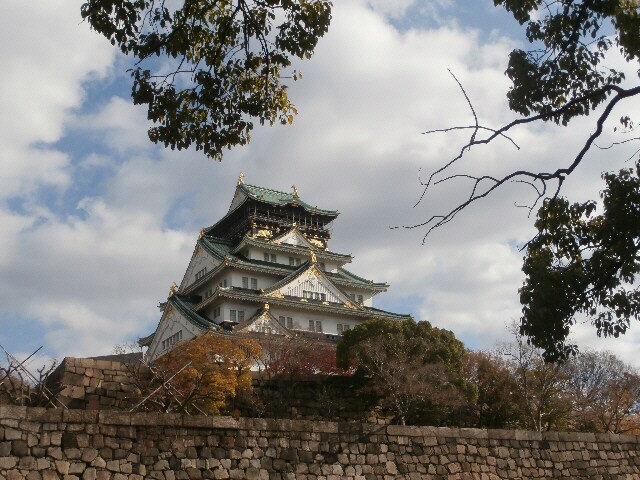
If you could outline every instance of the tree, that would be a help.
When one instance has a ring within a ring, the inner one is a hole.
[[[331,15],[330,0],[187,0],[177,3],[160,0],[88,0],[81,7],[82,16],[92,28],[107,38],[124,53],[134,57],[132,97],[134,104],[148,105],[148,119],[158,126],[149,128],[149,138],[154,142],[179,150],[193,145],[211,158],[221,160],[223,148],[246,144],[249,140],[254,118],[261,123],[291,123],[296,110],[287,95],[286,79],[298,79],[299,73],[290,70],[292,57],[310,58],[320,37],[327,31]]]
[[[609,173],[603,176],[607,186],[602,193],[602,214],[596,214],[597,204],[593,201],[571,204],[563,198],[554,198],[546,201],[539,211],[536,226],[538,233],[528,244],[523,268],[526,278],[520,292],[523,309],[521,331],[530,337],[534,345],[544,349],[546,358],[552,360],[565,357],[577,351],[577,346],[565,344],[571,326],[580,318],[587,317],[596,328],[598,335],[617,337],[625,333],[632,320],[640,317],[640,297],[636,277],[640,270],[640,161],[634,170],[625,169],[616,174]]]
[[[610,352],[590,352],[582,352],[567,362],[566,372],[569,380],[567,386],[571,401],[570,421],[572,429],[599,432],[623,433],[636,431],[640,425],[638,418],[640,411],[640,377],[637,370],[626,364]]]
[[[385,320],[370,320],[345,333],[337,349],[338,366],[345,368],[356,368],[356,374],[369,377],[379,392],[384,406],[393,412],[396,421],[402,424],[444,424],[453,421],[460,408],[467,404],[471,390],[463,379],[463,366],[464,346],[451,332],[433,327],[426,321],[417,323],[411,320],[396,322]]]
[[[340,385],[344,385],[337,377],[347,376],[348,372],[336,366],[336,348],[334,344],[325,343],[317,337],[300,335],[289,337],[274,335],[265,335],[261,342],[264,352],[263,361],[259,373],[260,393],[250,407],[254,415],[265,415],[271,418],[283,417],[288,418],[297,418],[300,413],[304,416],[316,406],[317,415],[324,419],[335,420],[338,413],[345,405],[341,392]]]
[[[503,356],[493,353],[468,351],[465,355],[464,366],[464,373],[466,381],[473,387],[476,393],[476,402],[470,406],[470,418],[468,423],[475,428],[513,428],[523,425],[523,409],[520,400],[519,387],[510,364]]]
[[[515,402],[520,404],[522,412],[522,424],[523,428],[539,431],[550,430],[563,430],[566,426],[571,406],[567,390],[568,377],[565,371],[565,364],[561,362],[550,363],[544,360],[542,352],[531,345],[519,332],[517,326],[513,324],[514,342],[505,346],[502,354],[509,358],[508,364],[517,386]]]
[[[494,0],[495,5],[508,9],[519,23],[526,26],[526,37],[532,46],[531,50],[516,49],[511,52],[506,73],[513,83],[508,95],[509,107],[522,116],[499,128],[491,128],[480,124],[471,102],[460,84],[475,119],[474,125],[432,130],[427,133],[466,129],[472,133],[455,157],[433,173],[423,185],[424,189],[421,200],[433,185],[454,180],[471,181],[470,195],[450,210],[433,216],[424,222],[408,228],[427,227],[425,238],[432,230],[448,223],[470,205],[488,196],[507,183],[518,182],[533,187],[536,198],[529,207],[532,212],[546,197],[552,199],[543,205],[541,215],[546,216],[545,209],[557,211],[556,205],[564,205],[559,195],[563,182],[580,164],[602,134],[614,108],[630,98],[640,95],[638,80],[626,79],[623,71],[611,67],[606,63],[607,55],[616,48],[629,64],[636,63],[640,55],[640,3],[636,0],[561,0],[552,2],[544,0]],[[563,164],[559,164],[555,170],[517,170],[500,177],[489,175],[450,174],[451,169],[473,148],[504,138],[516,144],[509,135],[517,126],[549,121],[566,126],[573,119],[596,112],[593,128],[578,151]],[[547,349],[547,359],[559,358],[567,353],[563,345],[567,330],[566,315],[560,323],[554,317],[544,321],[544,303],[529,304],[526,284],[522,333],[528,334],[534,344]],[[591,296],[594,306],[603,299],[589,290],[594,284],[582,281],[582,291],[561,289],[553,298],[554,306],[559,306],[563,299],[562,295],[572,293],[582,298]],[[624,332],[624,320],[610,322],[605,318],[594,322],[599,333],[617,335]],[[614,284],[621,271],[624,283],[626,266],[600,271],[595,282],[604,285]],[[555,265],[565,259],[552,256],[561,250],[547,251],[546,267],[539,257],[537,268],[548,270],[546,276],[553,277]],[[619,120],[625,131],[633,131],[633,120],[624,114]],[[616,230],[620,243],[624,243],[625,227]],[[567,227],[564,232],[571,236],[575,231]],[[625,137],[620,143],[640,139]],[[541,326],[545,321],[549,322],[548,331]],[[628,318],[628,312],[624,312],[620,318]]]
[[[5,350],[6,358],[6,363],[0,362],[0,405],[4,404],[34,407],[59,407],[56,397],[60,389],[52,386],[50,380],[57,366],[57,361],[52,360],[48,365],[44,365],[36,370],[37,376],[31,373],[25,366],[27,361],[43,347],[39,349],[22,362],[15,358]]]
[[[287,338],[273,336],[263,344],[267,352],[264,368],[265,373],[270,377],[287,377],[292,378],[313,375],[342,375],[347,372],[337,366],[335,345],[321,342],[314,338],[295,337]]]
[[[237,339],[228,338],[213,332],[208,332],[190,341],[180,343],[170,352],[156,360],[156,364],[162,371],[164,380],[170,380],[172,389],[177,395],[161,397],[168,403],[161,406],[163,411],[216,414],[232,411],[235,399],[239,396],[250,393],[252,386],[252,377],[251,368],[262,358],[262,348],[255,341],[243,338]]]

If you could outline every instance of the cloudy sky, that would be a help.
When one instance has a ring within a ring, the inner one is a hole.
[[[312,60],[298,66],[304,77],[289,92],[300,113],[292,126],[256,129],[251,145],[228,152],[219,164],[194,151],[174,152],[148,142],[146,112],[130,104],[129,60],[80,20],[80,1],[4,0],[0,20],[0,54],[4,64],[0,85],[0,345],[21,357],[42,345],[47,355],[55,357],[109,354],[115,344],[130,342],[153,331],[160,315],[156,305],[165,299],[171,282],[181,280],[200,228],[214,223],[227,211],[240,171],[248,183],[289,191],[294,183],[306,202],[342,212],[333,225],[332,250],[354,255],[353,272],[392,285],[388,292],[377,297],[376,306],[412,315],[453,331],[470,348],[489,348],[510,338],[506,326],[519,318],[518,288],[522,283],[520,246],[532,236],[532,219],[520,205],[532,201],[532,191],[513,184],[469,209],[422,243],[425,230],[389,228],[414,225],[456,204],[468,191],[464,182],[442,184],[414,207],[421,194],[420,180],[455,155],[465,139],[460,133],[421,135],[425,130],[470,124],[471,118],[465,99],[447,70],[454,72],[464,86],[483,124],[498,126],[512,119],[504,98],[509,85],[504,73],[508,52],[522,41],[520,29],[504,12],[494,8],[491,1],[343,0],[335,2],[332,25]],[[536,126],[511,133],[521,150],[504,141],[473,151],[457,171],[498,174],[529,165],[565,165],[593,126],[582,119],[569,128]],[[583,200],[601,189],[600,171],[621,168],[635,147],[627,145],[616,150],[591,153],[563,191],[574,200]],[[636,324],[625,338],[613,341],[596,340],[588,325],[576,328],[573,336],[581,345],[611,349],[636,366],[640,329]]]

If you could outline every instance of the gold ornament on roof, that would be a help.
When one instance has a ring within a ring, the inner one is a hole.
[[[205,229],[203,228],[201,228],[199,232],[199,236],[198,238],[200,239],[205,236]]]
[[[174,282],[173,281],[170,287],[168,296],[171,297],[178,291],[178,287],[176,283]]]
[[[315,263],[306,271],[306,273],[307,279],[311,280],[309,279],[315,278],[316,279],[321,277],[321,274]]]
[[[292,195],[296,197],[300,196],[299,195],[297,188],[295,185],[292,185]]]
[[[275,291],[268,294],[266,295],[273,298],[284,298],[284,295],[278,290]]]
[[[270,307],[269,303],[264,303],[264,308],[263,306],[264,311],[269,311]]]
[[[307,239],[310,244],[320,249],[325,249],[325,245],[324,244],[321,240],[314,238],[310,238],[308,239]]]
[[[310,250],[310,262],[311,260],[312,264],[316,264],[317,262],[317,258],[314,251],[312,250]]]
[[[259,229],[254,235],[255,238],[263,238],[268,240],[268,239],[272,238],[273,234],[272,230],[266,229]]]
[[[358,309],[359,307],[356,303],[350,300],[349,300],[344,304],[346,308],[353,309]]]
[[[240,185],[244,183],[244,174],[242,171],[239,175],[237,182],[237,185]]]

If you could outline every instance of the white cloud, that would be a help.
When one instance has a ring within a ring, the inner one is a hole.
[[[149,123],[146,118],[146,110],[142,107],[133,105],[129,99],[117,96],[112,98],[97,111],[73,117],[69,123],[69,127],[80,132],[86,132],[94,142],[108,145],[113,152],[121,154],[125,152],[129,154],[133,151],[149,149],[149,140],[147,134]]]
[[[79,1],[56,2],[27,2],[11,0],[3,2],[3,14],[0,20],[0,56],[3,60],[3,74],[0,78],[0,110],[4,113],[0,117],[0,142],[3,146],[0,156],[0,168],[3,184],[0,198],[16,195],[25,195],[42,185],[51,185],[63,188],[69,184],[67,156],[63,153],[36,147],[37,142],[56,142],[60,137],[70,110],[79,107],[83,99],[82,83],[88,79],[106,75],[114,53],[107,42],[88,30],[87,26],[81,23]]]
[[[388,229],[392,226],[415,224],[455,203],[468,192],[468,183],[452,183],[435,189],[417,208],[411,208],[422,193],[417,174],[431,172],[456,154],[465,136],[458,134],[420,135],[424,130],[467,124],[472,120],[467,103],[447,68],[461,80],[482,121],[494,127],[512,118],[504,98],[509,84],[503,73],[512,42],[498,36],[485,43],[477,31],[452,26],[399,32],[385,18],[403,14],[414,2],[372,2],[353,0],[335,3],[331,30],[321,41],[313,59],[298,66],[305,76],[289,90],[300,112],[292,127],[256,128],[251,145],[228,152],[222,163],[209,161],[196,151],[175,152],[152,146],[145,135],[148,126],[143,109],[131,106],[124,91],[108,98],[84,99],[83,83],[88,77],[110,73],[114,53],[71,14],[50,32],[50,41],[59,37],[55,67],[64,74],[52,85],[47,61],[32,79],[42,85],[41,110],[28,102],[19,117],[26,126],[2,137],[13,160],[7,163],[7,195],[33,191],[45,183],[66,190],[79,178],[101,172],[100,189],[79,192],[78,211],[62,212],[34,196],[21,213],[0,207],[0,258],[0,302],[9,313],[19,312],[38,325],[49,348],[58,356],[108,353],[113,345],[150,332],[160,315],[155,307],[173,280],[178,282],[188,262],[200,226],[214,224],[227,210],[239,171],[245,171],[247,182],[287,190],[294,184],[309,203],[342,211],[334,226],[331,249],[354,254],[353,272],[392,284],[389,292],[378,298],[378,306],[407,299],[416,316],[453,331],[473,347],[490,347],[496,339],[506,339],[505,324],[519,317],[517,290],[521,283],[521,253],[514,247],[530,238],[533,220],[512,204],[529,201],[531,193],[514,184],[470,209],[449,225],[433,233],[425,246],[420,245],[425,230]],[[515,132],[521,151],[505,141],[477,151],[465,159],[461,171],[496,173],[531,163],[550,166],[576,149],[582,137],[544,126]],[[48,145],[36,151],[34,144],[59,139],[66,129],[85,140],[82,155]],[[570,191],[598,189],[597,165],[584,169]],[[22,51],[6,54],[17,65],[23,56],[38,66],[37,48],[27,43]],[[29,98],[30,89],[15,81],[16,98]],[[76,27],[80,40],[65,40]],[[57,95],[50,91],[60,82]]]

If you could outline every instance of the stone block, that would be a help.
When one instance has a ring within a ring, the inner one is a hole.
[[[11,452],[13,456],[20,457],[26,457],[29,453],[29,448],[27,442],[24,440],[13,440],[11,443]]]
[[[98,417],[98,423],[105,425],[130,425],[131,419],[131,414],[125,412],[111,411],[101,411],[97,413]]]
[[[41,472],[42,478],[42,480],[59,480],[60,478],[57,472],[53,470],[49,469]]]
[[[0,405],[0,419],[4,419],[23,420],[27,418],[27,407],[16,406],[6,405]]]
[[[8,441],[4,442],[0,442],[0,457],[4,457],[9,456],[11,451],[12,443]]]
[[[58,422],[62,421],[62,413],[64,409],[58,408],[53,409],[39,408],[29,408],[26,413],[26,420],[32,422],[42,423],[51,422]]]
[[[55,463],[57,472],[60,474],[64,475],[68,474],[69,470],[70,462],[69,462],[65,460],[56,460]]]
[[[492,429],[488,429],[487,431],[489,439],[498,440],[515,440],[515,431],[507,430]]]
[[[20,430],[11,428],[4,428],[4,440],[11,441],[18,440],[22,439],[22,433]]]
[[[18,461],[15,457],[0,457],[0,470],[6,470],[14,468],[17,465]]]

